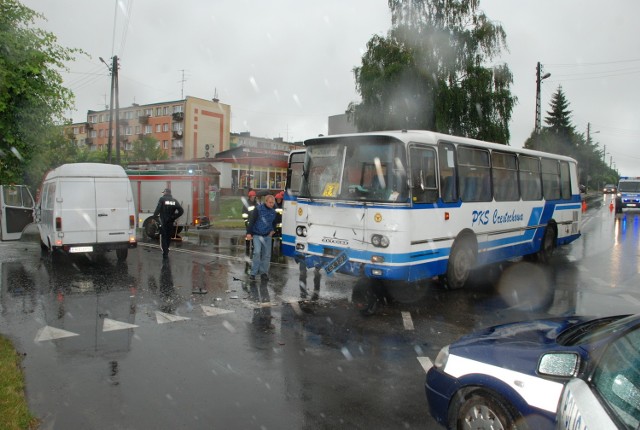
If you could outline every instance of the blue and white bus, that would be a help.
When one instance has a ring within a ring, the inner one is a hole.
[[[568,157],[425,131],[392,131],[319,137],[305,141],[305,150],[291,155],[283,230],[283,252],[304,261],[308,267],[323,267],[328,274],[336,271],[370,279],[413,282],[441,276],[451,290],[462,287],[474,267],[522,256],[534,256],[541,261],[548,261],[555,247],[569,243],[580,237],[581,205],[576,161]]]

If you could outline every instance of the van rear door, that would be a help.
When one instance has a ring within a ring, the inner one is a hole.
[[[65,244],[92,244],[97,242],[96,231],[97,222],[95,182],[93,178],[80,177],[76,178],[72,177],[60,178],[60,192],[56,199],[55,203],[56,209],[55,214],[61,218],[61,229],[64,234],[63,240]]]
[[[0,185],[0,240],[19,240],[25,227],[29,224],[33,222],[33,217],[34,201],[31,194],[25,185]]]
[[[97,218],[97,243],[124,242],[128,242],[129,238],[129,231],[131,230],[129,216],[135,214],[133,207],[133,199],[130,181],[126,178],[95,178]]]

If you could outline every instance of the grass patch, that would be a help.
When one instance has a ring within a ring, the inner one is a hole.
[[[20,366],[20,358],[9,340],[0,335],[0,429],[15,430],[33,429],[37,428],[37,419],[30,414],[24,391],[25,388],[23,375]]]
[[[220,210],[219,214],[214,215],[212,224],[213,228],[231,228],[244,229],[245,227],[242,217],[243,202],[239,196],[232,197],[225,197],[220,200]]]

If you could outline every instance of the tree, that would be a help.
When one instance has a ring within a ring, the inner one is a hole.
[[[386,37],[376,35],[369,41],[360,67],[354,69],[356,87],[363,100],[359,103],[350,103],[349,111],[361,131],[381,129],[425,129],[505,143],[509,140],[508,125],[516,99],[510,92],[513,77],[507,65],[486,68],[485,64],[495,58],[506,45],[506,36],[502,27],[491,22],[484,13],[478,11],[479,0],[389,0],[392,17],[392,28]]]
[[[63,164],[77,162],[82,158],[82,152],[78,147],[75,141],[69,136],[63,135],[61,127],[51,127],[46,130],[46,135],[43,135],[43,143],[31,156],[31,160],[24,173],[24,183],[35,189],[39,186],[46,172]]]
[[[51,127],[64,122],[63,113],[73,106],[73,93],[62,85],[63,81],[59,71],[67,69],[66,65],[80,50],[65,48],[58,45],[55,35],[34,27],[35,19],[44,17],[14,0],[0,0],[0,182],[15,182],[19,183],[25,181],[25,172],[33,155],[37,153],[48,137],[52,136]]]
[[[597,145],[592,140],[590,135],[588,140],[583,134],[577,132],[571,120],[570,104],[560,85],[553,95],[550,104],[550,108],[545,119],[546,126],[537,135],[534,131],[524,144],[525,148],[538,150],[572,157],[578,161],[580,183],[589,186],[607,183],[617,183],[617,172],[609,167],[602,159],[602,155]]]
[[[133,161],[150,161],[165,160],[169,157],[166,152],[162,150],[158,144],[158,140],[152,136],[145,135],[141,140],[137,140],[132,143],[132,151],[125,154],[126,161],[130,162]]]

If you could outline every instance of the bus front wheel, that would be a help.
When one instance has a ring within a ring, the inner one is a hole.
[[[448,289],[459,289],[463,287],[467,280],[471,271],[475,267],[476,259],[476,253],[471,240],[465,239],[463,238],[462,240],[458,239],[452,247],[448,262],[446,277],[446,285]]]
[[[385,285],[379,280],[362,277],[355,284],[352,291],[352,302],[355,308],[364,316],[370,316],[375,314],[379,307],[385,300]]]

